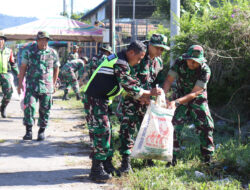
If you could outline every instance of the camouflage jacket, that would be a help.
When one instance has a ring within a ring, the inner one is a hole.
[[[141,87],[146,90],[151,90],[153,87],[153,83],[155,83],[155,81],[159,72],[163,69],[163,65],[162,61],[160,57],[156,57],[152,60],[149,56],[149,55],[148,51],[145,56],[140,63],[134,67],[134,72],[132,72],[132,76],[133,75],[139,79]]]
[[[76,59],[74,60],[68,61],[61,69],[62,72],[68,72],[73,71],[74,73],[78,71],[79,77],[81,78],[84,72],[84,62],[80,59]]]
[[[86,67],[86,71],[88,74],[88,78],[90,78],[93,73],[97,68],[104,60],[107,56],[103,54],[97,54],[99,55],[94,55],[90,61],[88,63]]]
[[[132,76],[133,74],[134,73],[135,73],[134,69],[135,68],[131,69],[128,63],[128,61],[126,57],[126,51],[122,51],[117,54],[118,58],[119,58],[114,66],[114,72],[118,82],[130,96],[137,98],[142,95],[141,93],[143,92],[143,88],[142,88],[140,83],[136,77]]]
[[[36,43],[29,48],[25,51],[22,60],[22,64],[27,64],[26,77],[26,88],[30,90],[34,91],[38,93],[43,93],[48,94],[53,93],[53,72],[54,68],[56,68],[60,66],[59,59],[56,51],[48,46],[46,50],[39,50]]]
[[[197,69],[193,70],[190,70],[187,65],[187,61],[181,57],[177,59],[175,63],[171,68],[168,73],[168,75],[170,75],[175,78],[176,78],[177,89],[178,97],[181,97],[186,95],[187,94],[191,93],[191,92],[194,87],[194,86],[198,86],[204,89],[203,95],[207,98],[207,84],[209,81],[211,73],[209,66],[205,63]]]
[[[131,77],[130,72],[130,67],[127,60],[125,51],[124,51],[117,53],[118,60],[114,63],[113,68],[114,69],[107,69],[109,70],[113,70],[109,72],[113,75],[105,73],[99,72],[98,72],[92,80],[87,89],[86,92],[87,95],[97,98],[102,98],[106,99],[110,96],[107,93],[111,91],[113,89],[115,89],[119,91],[121,87],[123,87],[125,91],[131,95],[133,97],[137,98],[141,96],[144,90],[140,87],[140,83],[135,78]],[[117,57],[113,54],[106,58],[111,60]],[[105,58],[104,61],[108,61]],[[118,85],[118,88],[114,87]]]
[[[79,59],[79,54],[77,52],[73,53],[75,52],[71,52],[70,54],[69,52],[68,61],[70,61],[75,59]]]

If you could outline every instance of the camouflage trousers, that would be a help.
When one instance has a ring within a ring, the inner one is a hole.
[[[90,96],[84,95],[83,100],[84,106],[84,110],[86,114],[86,118],[88,126],[89,132],[90,140],[92,144],[92,151],[89,158],[93,158],[99,160],[106,160],[107,158],[108,157],[113,156],[113,151],[112,132],[112,128],[109,120],[108,101],[103,99],[95,98]]]
[[[200,143],[200,147],[201,153],[203,156],[210,155],[214,152],[213,133],[214,125],[209,109],[207,99],[201,96],[194,99],[186,105],[181,105],[176,108],[174,116],[172,120],[172,122],[174,126],[175,131],[174,132],[174,154],[176,154],[180,151],[181,133],[182,130],[185,124],[189,124],[191,120],[195,126],[196,133],[199,134]]]
[[[142,105],[138,102],[140,101],[135,100],[131,97],[127,96],[127,98],[126,96],[122,105],[122,112],[123,116],[121,120],[120,132],[119,132],[121,144],[120,150],[119,150],[121,155],[126,154],[130,155],[134,144],[137,133],[137,131],[139,131],[143,118],[146,112],[147,107],[146,105]]]
[[[5,74],[0,74],[0,84],[2,87],[3,96],[1,104],[1,106],[6,107],[8,104],[10,102],[13,91],[11,83],[11,78],[9,74],[7,73],[3,73]]]
[[[76,74],[72,71],[62,71],[61,76],[62,82],[66,84],[66,89],[69,90],[70,88],[71,86],[72,88],[75,93],[79,93],[79,85]]]
[[[52,104],[52,94],[40,94],[28,89],[27,89],[25,93],[24,102],[24,114],[23,123],[25,126],[30,125],[34,125],[35,121],[34,117],[36,112],[36,104],[39,100],[39,113],[38,126],[42,127],[40,128],[45,128],[48,126],[48,122],[50,113],[50,111]]]

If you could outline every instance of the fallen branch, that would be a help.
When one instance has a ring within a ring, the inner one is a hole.
[[[228,106],[231,102],[236,93],[240,91],[242,89],[246,88],[250,88],[250,85],[244,85],[242,86],[235,91],[230,98],[227,104],[225,105]]]
[[[229,123],[235,123],[235,121],[225,118],[217,114],[217,113],[210,109],[212,114],[216,117],[220,119]]]

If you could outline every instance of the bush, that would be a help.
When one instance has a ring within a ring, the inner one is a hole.
[[[179,35],[174,38],[175,45],[171,50],[176,58],[177,57],[186,52],[189,47],[194,44],[198,44],[203,46],[205,51],[205,55],[208,61],[207,63],[210,67],[212,71],[211,79],[208,90],[209,100],[211,107],[222,107],[226,105],[228,106],[224,107],[225,116],[233,117],[236,122],[239,114],[242,118],[241,121],[247,121],[250,117],[250,98],[250,87],[249,83],[250,77],[249,73],[250,63],[250,33],[249,24],[250,16],[249,1],[239,0],[229,1],[225,0],[217,2],[216,7],[211,6],[208,2],[202,4],[196,12],[192,13],[188,12],[184,12],[180,20],[181,31]],[[164,30],[161,28],[156,32],[161,32],[167,34],[168,30]],[[229,114],[228,110],[233,113]],[[167,62],[166,56],[164,58]]]

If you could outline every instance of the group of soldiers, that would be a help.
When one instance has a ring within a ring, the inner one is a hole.
[[[198,45],[192,45],[187,52],[180,56],[175,62],[166,76],[163,71],[163,62],[161,58],[162,53],[171,49],[167,45],[167,37],[161,34],[153,34],[149,41],[144,42],[136,41],[132,42],[126,49],[114,54],[109,46],[102,46],[99,54],[88,61],[87,58],[79,58],[76,53],[72,53],[72,60],[69,60],[61,69],[61,77],[67,86],[71,85],[75,93],[78,100],[82,99],[88,127],[92,151],[90,155],[92,162],[91,170],[89,176],[92,181],[105,181],[113,177],[111,175],[121,175],[125,173],[132,172],[130,161],[130,157],[136,136],[136,131],[139,129],[149,103],[152,97],[161,94],[161,90],[155,86],[159,83],[166,94],[169,91],[173,82],[176,81],[177,86],[171,101],[167,100],[167,108],[175,109],[175,113],[172,121],[175,129],[174,134],[174,154],[172,162],[167,163],[165,167],[174,166],[177,164],[178,153],[180,149],[181,131],[185,124],[191,120],[195,124],[196,130],[200,138],[200,147],[204,162],[209,163],[214,152],[213,133],[214,124],[208,107],[207,94],[207,84],[209,80],[211,72],[206,62],[203,48]],[[34,124],[35,104],[39,100],[39,115],[38,126],[40,126],[37,140],[45,140],[44,132],[48,124],[49,115],[52,102],[52,94],[54,93],[59,71],[60,64],[57,53],[53,49],[47,46],[50,39],[48,33],[42,31],[38,33],[36,38],[37,44],[32,45],[24,54],[20,70],[18,92],[24,89],[23,82],[24,76],[26,76],[26,89],[24,101],[24,116],[23,123],[26,127],[26,133],[23,140],[32,140],[32,127]],[[112,136],[112,127],[110,121],[110,106],[115,97],[121,97],[121,107],[122,117],[120,117],[120,137],[121,145],[119,149],[122,159],[120,168],[116,169],[112,164],[112,160],[114,152]],[[5,52],[12,52],[1,45],[6,39],[4,35],[0,35],[0,47],[1,52],[0,67],[0,80],[3,90],[4,95],[1,106],[1,111],[2,117],[6,116],[4,111],[11,97],[11,87],[7,90],[4,88],[8,79],[8,70],[6,65],[10,64],[11,68],[16,69],[15,64],[10,53],[2,53]],[[82,82],[87,69],[88,81],[84,88],[84,94],[82,98],[79,92],[79,85],[78,81]],[[145,164],[149,166],[154,166],[154,160],[145,160]],[[63,99],[68,99],[68,90],[66,87]],[[78,76],[74,75],[78,70]],[[6,54],[6,58],[2,57]]]

